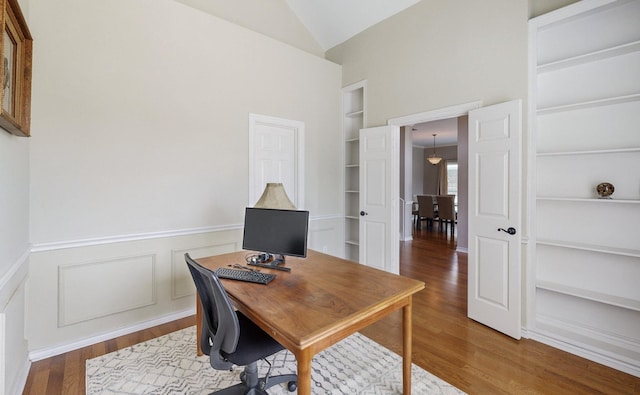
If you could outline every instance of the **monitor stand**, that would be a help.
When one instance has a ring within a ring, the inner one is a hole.
[[[279,270],[284,271],[290,271],[291,269],[287,267],[281,266],[285,264],[285,259],[284,255],[279,254],[261,253],[256,256],[256,259],[252,259],[248,261],[248,265]]]
[[[271,259],[271,260],[269,263],[273,266],[277,266],[285,264],[285,256],[281,254],[268,254]]]

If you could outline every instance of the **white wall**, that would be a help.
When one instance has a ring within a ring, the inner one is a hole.
[[[520,98],[527,99],[527,33],[528,3],[523,0],[489,0],[478,2],[459,0],[421,1],[327,52],[327,58],[343,65],[343,85],[366,78],[368,85],[368,126],[384,125],[388,119],[480,100],[486,105]]]
[[[326,246],[328,252],[338,254],[340,243],[333,236],[340,227],[340,138],[341,69],[338,65],[171,0],[89,2],[72,0],[64,2],[36,2],[31,5],[32,32],[38,45],[34,45],[33,108],[31,168],[31,239],[34,245],[31,259],[27,319],[29,349],[40,358],[118,331],[191,313],[194,297],[181,254],[189,250],[196,256],[239,249],[240,227],[248,197],[248,113],[257,113],[305,122],[305,203],[312,216],[310,246]]]
[[[0,395],[21,393],[30,365],[28,357],[27,342],[24,335],[25,309],[25,283],[28,273],[29,257],[29,173],[30,139],[14,136],[0,129]],[[18,1],[27,22],[29,22],[28,3],[24,1]]]
[[[468,180],[469,176],[468,169],[468,150],[469,134],[464,132],[468,130],[468,116],[457,117],[458,135],[457,153],[458,171],[458,206],[457,217],[458,221],[457,232],[457,251],[468,252],[468,203],[469,199]]]
[[[29,236],[28,229],[29,211],[29,139],[16,137],[0,129],[0,395],[16,393],[24,383],[28,370],[27,345],[24,335],[25,301],[25,289],[24,284],[27,275],[29,262]]]
[[[413,185],[412,197],[415,198],[415,196],[420,194],[424,194],[424,175],[425,163],[424,165],[425,150],[423,147],[413,146],[412,149],[412,187]]]

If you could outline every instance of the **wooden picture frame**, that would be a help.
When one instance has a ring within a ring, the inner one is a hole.
[[[2,89],[0,89],[0,127],[15,135],[26,137],[30,136],[32,60],[32,39],[25,19],[21,11],[17,0],[0,0],[0,7],[3,11],[0,19],[0,23],[3,28],[0,38],[0,51],[3,61],[0,65],[0,81]]]

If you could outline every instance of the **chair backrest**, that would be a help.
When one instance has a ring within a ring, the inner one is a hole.
[[[209,355],[212,367],[222,370],[231,368],[232,364],[224,359],[220,354],[220,349],[228,354],[233,353],[236,348],[240,334],[240,327],[238,319],[230,300],[219,279],[213,272],[194,261],[187,252],[185,259],[196,287],[202,308],[202,336],[200,340],[201,349],[204,353]]]
[[[419,217],[423,218],[434,218],[435,215],[434,210],[433,196],[429,195],[418,195],[418,213]]]
[[[455,221],[455,210],[454,203],[455,195],[438,195],[437,197],[439,218],[442,220],[448,220]]]

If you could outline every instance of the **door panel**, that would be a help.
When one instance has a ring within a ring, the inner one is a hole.
[[[521,101],[517,100],[471,111],[469,115],[469,203],[468,316],[473,319],[517,339],[521,337],[521,217]],[[515,228],[515,234],[507,233],[508,228]]]
[[[385,270],[385,261],[387,257],[386,241],[387,235],[387,225],[383,222],[378,222],[371,220],[361,220],[363,225],[363,231],[361,239],[368,241],[360,247],[364,250],[365,261],[361,261],[363,264],[383,270]]]
[[[304,206],[303,196],[304,186],[303,181],[304,123],[295,121],[255,114],[250,114],[249,155],[250,177],[249,192],[249,205],[253,206],[261,196],[267,183],[282,183],[289,198],[299,209]]]
[[[399,142],[399,128],[395,126],[385,126],[360,130],[360,189],[360,215],[359,228],[360,238],[359,259],[360,263],[394,273],[399,273],[399,232],[398,201],[392,197],[397,196],[399,188],[399,167],[397,151]]]

